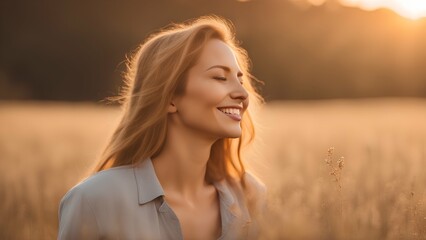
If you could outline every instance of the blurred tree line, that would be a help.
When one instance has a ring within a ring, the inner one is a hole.
[[[368,12],[359,9],[344,7],[331,0],[320,6],[312,6],[301,0],[259,0],[245,1],[223,0],[173,0],[143,1],[139,0],[119,1],[113,0],[65,1],[41,0],[37,1],[1,1],[0,9],[0,99],[32,99],[45,100],[96,101],[118,93],[125,57],[152,32],[172,22],[178,22],[206,14],[216,14],[230,19],[236,26],[237,36],[248,51],[253,62],[253,74],[266,83],[261,88],[266,100],[281,99],[310,99],[376,97],[391,96],[426,97],[426,20],[411,21],[403,18],[388,10]]]

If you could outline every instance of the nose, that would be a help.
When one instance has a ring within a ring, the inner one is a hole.
[[[249,95],[247,91],[244,87],[240,82],[239,79],[238,81],[234,81],[233,88],[233,90],[230,95],[232,99],[238,99],[242,101],[245,101],[248,97]]]

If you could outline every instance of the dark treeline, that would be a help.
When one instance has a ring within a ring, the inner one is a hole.
[[[426,20],[416,21],[407,20],[388,10],[381,10],[370,12],[339,6],[332,1],[320,7],[306,6],[302,7],[287,0],[257,0],[242,2],[229,0],[121,1],[64,1],[42,0],[38,1],[3,1],[0,6],[0,99],[73,100],[99,100],[118,93],[126,54],[130,52],[153,31],[171,22],[177,22],[206,14],[216,14],[230,19],[235,24],[238,37],[249,53],[253,63],[253,74],[265,82],[261,92],[267,100],[280,99],[306,99],[374,97],[393,96],[426,97]]]

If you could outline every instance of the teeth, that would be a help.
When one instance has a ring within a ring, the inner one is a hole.
[[[219,109],[219,110],[227,114],[240,115],[240,109],[234,108],[223,108]]]

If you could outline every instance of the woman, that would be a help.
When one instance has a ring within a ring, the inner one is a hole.
[[[123,116],[92,176],[72,188],[62,199],[59,211],[59,239],[224,239],[241,239],[256,238],[258,232],[256,220],[264,204],[265,186],[245,170],[240,154],[242,147],[254,138],[254,129],[250,109],[263,102],[251,83],[255,79],[249,74],[247,53],[237,45],[230,23],[218,17],[211,16],[200,18],[185,24],[176,24],[153,35],[139,48],[129,62],[124,91],[118,99],[123,103]]]

